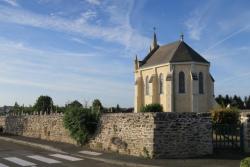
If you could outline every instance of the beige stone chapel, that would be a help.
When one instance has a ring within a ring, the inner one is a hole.
[[[134,108],[134,112],[139,112],[142,106],[154,103],[158,103],[162,105],[165,112],[207,112],[214,106],[214,80],[209,71],[210,63],[183,41],[183,36],[182,34],[180,40],[162,46],[158,46],[156,34],[154,32],[153,40],[149,52],[145,58],[141,62],[136,58],[134,63],[135,67],[135,89]]]

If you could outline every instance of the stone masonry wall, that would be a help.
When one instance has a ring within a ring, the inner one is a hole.
[[[212,125],[210,116],[208,114],[190,113],[179,113],[169,112],[167,113],[125,113],[103,114],[95,136],[90,140],[89,145],[91,148],[118,152],[124,154],[139,156],[159,158],[173,158],[196,157],[211,154],[213,149],[212,142]],[[53,141],[75,144],[75,141],[69,136],[69,132],[63,127],[63,115],[57,114],[50,115],[38,115],[16,116],[0,116],[0,126],[3,126],[6,133],[19,135]]]
[[[157,158],[164,158],[197,157],[211,154],[213,153],[212,134],[212,124],[210,114],[204,113],[176,113],[170,112],[172,113],[158,113],[154,114],[154,122],[155,126],[154,131],[154,156]]]
[[[186,113],[178,113],[170,112],[168,113],[142,113],[120,114],[104,114],[102,117],[100,126],[96,136],[90,141],[90,147],[97,149],[101,149],[115,151],[120,153],[138,156],[145,156],[157,158],[173,158],[194,157],[212,154],[213,150],[212,139],[212,124],[210,114]]]
[[[115,114],[104,114],[101,118],[100,125],[95,137],[91,140],[89,144],[91,148],[109,150],[121,153],[126,154],[137,156],[147,156],[151,157],[153,154],[153,146],[154,146],[153,142],[154,124],[154,118],[153,114],[149,113],[142,114],[140,113],[129,113],[125,114],[121,113]]]
[[[76,144],[76,142],[69,136],[69,132],[64,128],[63,123],[63,115],[59,114],[55,114],[51,115],[36,115],[8,116],[1,116],[0,119],[0,126],[2,125],[4,128],[4,132],[10,134],[18,135],[27,137],[36,138],[52,141],[69,143],[72,144]]]

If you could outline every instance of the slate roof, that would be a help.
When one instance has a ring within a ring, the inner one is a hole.
[[[166,45],[160,46],[157,47],[148,54],[140,63],[140,67],[148,67],[161,64],[167,63],[186,62],[198,62],[205,63],[209,64],[209,62],[205,59],[188,45],[183,41],[177,41]]]

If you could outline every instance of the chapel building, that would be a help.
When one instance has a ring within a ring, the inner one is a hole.
[[[136,58],[134,62],[135,78],[135,91],[134,112],[139,112],[142,106],[144,106],[148,104],[157,103],[162,105],[164,112],[208,112],[214,106],[214,80],[209,70],[210,66],[209,62],[187,44],[183,41],[183,34],[178,41],[161,46],[158,45],[156,35],[154,32],[153,40],[149,52],[145,58],[141,62]]]

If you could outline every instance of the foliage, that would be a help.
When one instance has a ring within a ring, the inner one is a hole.
[[[229,106],[241,109],[250,109],[250,95],[249,97],[245,97],[243,101],[241,97],[236,95],[232,96],[226,95],[225,97],[221,95],[220,95],[215,98],[215,99],[220,106],[224,108],[225,107],[228,105],[231,105]]]
[[[53,102],[51,97],[47,96],[42,96],[38,97],[38,98],[34,106],[34,108],[36,111],[44,113],[45,112],[50,113],[53,108]]]
[[[99,99],[95,99],[92,103],[92,109],[96,111],[102,111],[103,109],[103,108],[102,104]]]
[[[240,121],[240,114],[238,110],[237,109],[225,108],[217,108],[219,109],[214,109],[212,112],[212,119],[214,123],[225,124],[238,124]]]
[[[83,106],[79,101],[75,100],[74,101],[66,105],[66,107],[83,107]]]
[[[250,157],[248,157],[246,158],[242,160],[241,159],[240,166],[241,167],[250,167]]]
[[[95,131],[97,127],[99,120],[100,113],[90,109],[79,107],[74,106],[70,107],[67,107],[64,116],[64,124],[65,128],[69,130],[70,132],[71,137],[76,140],[78,144],[84,144],[88,139]]]
[[[163,108],[162,105],[156,103],[154,104],[150,104],[142,107],[140,111],[143,112],[163,112]]]
[[[143,156],[148,159],[150,158],[149,152],[146,147],[143,147]]]

